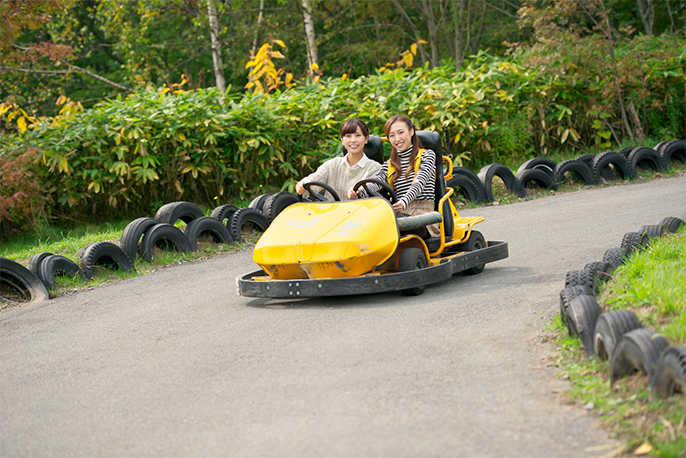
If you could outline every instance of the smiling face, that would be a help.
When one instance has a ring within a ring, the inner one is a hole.
[[[341,141],[349,154],[357,155],[362,153],[364,145],[367,143],[368,137],[365,136],[360,127],[357,127],[356,131],[351,133],[347,133],[342,136]]]
[[[398,151],[402,152],[408,149],[412,146],[412,138],[414,134],[414,129],[406,124],[405,122],[398,120],[390,126],[387,137],[392,146]]]

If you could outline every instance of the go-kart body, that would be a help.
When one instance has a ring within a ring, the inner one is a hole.
[[[445,187],[443,164],[447,159],[449,175],[453,168],[448,158],[444,157],[436,169],[436,211],[418,216],[397,218],[389,201],[380,197],[336,202],[303,202],[290,205],[276,217],[256,244],[253,253],[253,259],[262,269],[236,278],[238,294],[242,296],[280,298],[363,294],[398,290],[408,295],[421,294],[425,285],[445,280],[457,272],[480,273],[486,264],[508,256],[507,242],[485,241],[482,235],[473,229],[475,224],[484,221],[483,217],[461,217],[450,199],[454,189]],[[423,143],[434,150],[440,158],[440,136],[436,132],[418,131]],[[440,237],[430,238],[427,232],[420,236],[422,228],[438,221],[440,228]]]

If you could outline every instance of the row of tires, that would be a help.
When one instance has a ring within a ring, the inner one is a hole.
[[[189,202],[172,202],[159,208],[154,218],[142,217],[134,220],[125,227],[118,245],[107,241],[93,243],[80,248],[77,263],[64,256],[46,252],[37,253],[28,262],[27,267],[6,258],[0,258],[0,279],[13,297],[0,297],[1,302],[18,302],[41,301],[49,298],[49,292],[58,289],[56,278],[62,276],[87,280],[94,278],[95,270],[100,267],[127,272],[135,271],[134,262],[139,258],[151,263],[155,258],[155,248],[170,251],[186,252],[197,251],[199,242],[230,244],[241,239],[241,231],[247,226],[263,232],[269,223],[264,214],[255,208],[248,207],[240,209],[232,205],[224,205],[215,209],[210,216],[206,216],[198,206]],[[271,211],[275,212],[277,208],[282,208],[298,199],[291,194],[288,198],[271,199]],[[187,223],[183,231],[174,225],[179,219]]]
[[[560,315],[571,336],[578,336],[587,356],[609,361],[611,386],[618,379],[636,372],[642,372],[648,376],[651,396],[665,398],[680,392],[686,395],[686,347],[670,345],[666,338],[652,330],[644,328],[632,310],[603,311],[596,299],[600,283],[610,280],[612,272],[621,265],[634,253],[644,250],[654,238],[677,231],[686,224],[682,219],[669,216],[656,225],[642,226],[638,231],[626,233],[623,237],[620,247],[607,250],[601,261],[589,263],[583,269],[570,271],[566,275],[565,288],[560,291]]]
[[[466,167],[454,166],[452,179],[446,184],[468,200],[484,203],[494,201],[493,188],[493,178],[500,178],[508,191],[520,197],[526,197],[528,189],[533,183],[542,188],[554,190],[573,179],[577,179],[588,185],[596,185],[611,181],[637,178],[637,170],[652,170],[656,172],[669,170],[672,159],[686,164],[686,140],[673,140],[659,143],[654,148],[646,147],[628,147],[616,152],[605,152],[597,154],[585,154],[557,163],[549,158],[537,157],[524,162],[515,173],[503,164],[496,163],[485,166],[477,174]]]

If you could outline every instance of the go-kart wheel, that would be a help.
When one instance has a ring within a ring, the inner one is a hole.
[[[465,251],[469,252],[478,250],[486,247],[486,243],[484,237],[480,232],[472,230],[469,238],[466,242],[457,245],[458,251]],[[481,273],[485,269],[485,264],[481,264],[472,268],[465,270],[464,273],[468,275],[473,275]]]
[[[400,253],[398,265],[398,272],[404,272],[423,269],[427,267],[427,262],[426,257],[423,251],[417,248],[407,248]],[[402,293],[406,296],[414,296],[421,295],[427,286],[417,286],[419,287],[410,288],[402,290]]]
[[[307,183],[303,183],[303,187],[310,197],[307,200],[303,197],[304,193],[298,196],[300,201],[323,202],[327,201],[322,194],[317,193],[313,192],[310,188],[314,186],[317,186],[322,188],[334,197],[334,201],[339,201],[341,200],[337,193],[330,186],[325,183],[317,181],[312,181]]]
[[[369,196],[374,197],[381,197],[389,200],[391,204],[395,204],[398,200],[396,193],[393,189],[388,183],[378,179],[374,178],[368,178],[360,181],[355,184],[352,189],[356,192],[360,186],[366,191]],[[373,183],[381,187],[381,190],[372,192],[368,189],[367,184],[369,183]]]

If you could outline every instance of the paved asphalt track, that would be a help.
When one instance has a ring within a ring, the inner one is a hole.
[[[235,277],[255,268],[248,251],[157,270],[153,273],[37,304],[14,308],[0,314],[0,456],[233,457],[529,457],[603,456],[617,444],[595,425],[595,414],[564,404],[559,397],[566,384],[554,378],[541,335],[558,307],[566,272],[601,259],[606,249],[620,245],[623,234],[668,217],[686,214],[686,176],[571,192],[510,205],[464,210],[466,216],[483,215],[487,220],[476,227],[489,239],[509,242],[510,258],[491,264],[478,276],[457,275],[445,282],[428,287],[423,296],[405,297],[398,293],[289,301],[241,298],[236,296]]]

